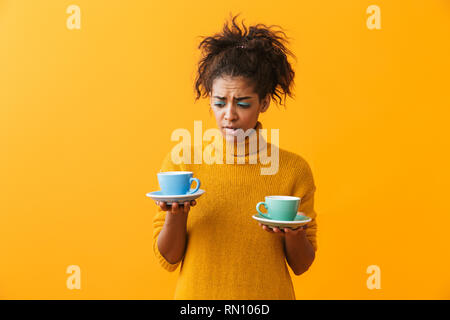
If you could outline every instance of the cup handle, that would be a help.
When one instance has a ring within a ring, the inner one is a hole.
[[[195,189],[190,189],[187,194],[192,194],[198,191],[200,187],[200,180],[197,178],[190,178],[189,182],[191,185],[194,180],[196,182],[196,186]]]
[[[261,212],[259,208],[261,206],[259,205],[264,205],[265,208],[268,209],[268,207],[266,203],[264,202],[260,202],[256,205],[256,209],[261,216],[267,219],[270,219],[267,215]]]

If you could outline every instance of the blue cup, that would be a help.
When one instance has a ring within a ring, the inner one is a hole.
[[[197,178],[193,178],[193,172],[183,171],[170,171],[168,172],[161,172],[157,174],[159,184],[161,191],[163,195],[183,195],[192,194],[198,191],[200,187],[200,180]],[[196,187],[193,189],[191,189],[191,185],[194,180],[196,183]]]

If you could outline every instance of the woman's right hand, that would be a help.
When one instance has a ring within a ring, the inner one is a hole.
[[[157,205],[161,208],[161,210],[174,214],[178,214],[185,213],[185,214],[189,213],[191,207],[195,206],[197,201],[193,200],[191,202],[187,201],[182,204],[184,205],[179,205],[178,203],[174,203],[171,205],[167,205],[167,202],[157,201]]]

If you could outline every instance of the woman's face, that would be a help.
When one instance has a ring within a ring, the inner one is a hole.
[[[253,86],[250,86],[244,77],[231,77],[227,76],[218,78],[213,81],[212,91],[210,95],[210,103],[216,119],[217,125],[224,137],[228,140],[236,140],[235,129],[242,129],[244,132],[255,127],[257,123],[260,112],[264,112],[268,109],[270,102],[270,97],[268,94],[260,103],[258,94],[253,91]]]

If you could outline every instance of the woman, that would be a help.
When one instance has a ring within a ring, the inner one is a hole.
[[[291,95],[294,73],[287,59],[287,55],[293,55],[285,46],[284,33],[261,24],[241,29],[233,17],[231,28],[226,22],[221,33],[203,39],[199,46],[203,54],[198,66],[198,72],[195,87],[198,97],[209,97],[218,128],[222,132],[223,162],[210,164],[174,164],[169,153],[164,160],[161,171],[192,171],[201,181],[205,194],[197,201],[185,202],[183,206],[175,204],[170,207],[158,201],[159,210],[154,219],[153,249],[161,265],[168,271],[174,271],[181,264],[175,295],[175,299],[296,299],[289,271],[285,261],[297,276],[308,270],[315,257],[317,224],[314,203],[315,185],[310,167],[302,157],[265,142],[259,130],[262,126],[258,119],[260,113],[268,109],[270,101],[281,95]],[[256,222],[250,217],[256,212],[255,205],[269,195],[289,195],[302,198],[298,209],[312,219],[307,228],[287,229],[269,228]],[[258,160],[263,153],[269,153],[279,151],[279,168],[274,174],[261,174],[262,162],[249,160]],[[236,128],[249,132],[244,141],[237,139]],[[256,137],[258,142],[256,150],[249,147],[249,140]],[[236,160],[231,164],[224,159],[228,156]]]

